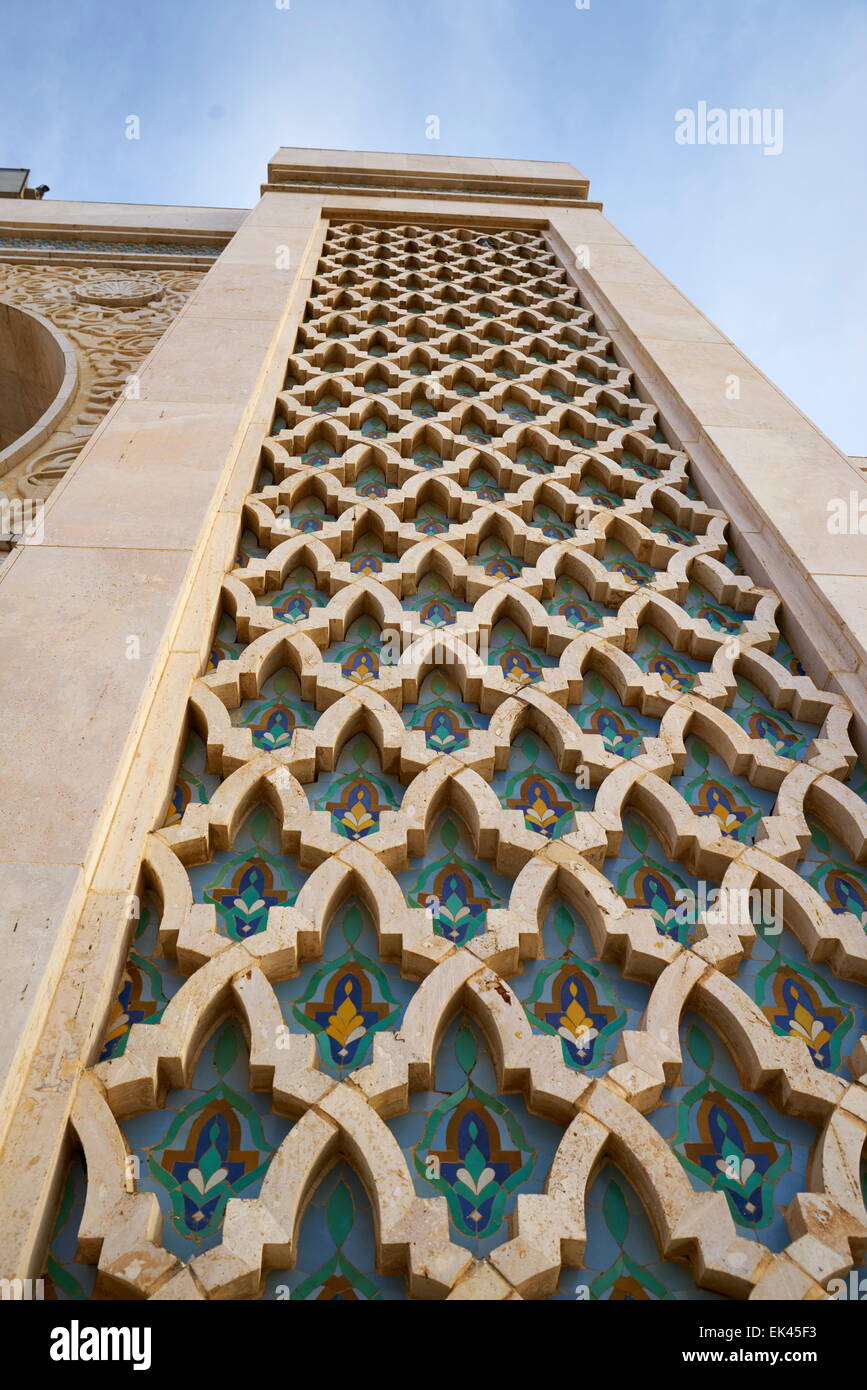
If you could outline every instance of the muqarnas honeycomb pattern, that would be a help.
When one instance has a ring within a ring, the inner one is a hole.
[[[849,739],[850,708],[809,680],[779,630],[779,597],[751,583],[729,546],[727,517],[702,503],[681,452],[541,234],[513,230],[340,224],[329,227],[224,596],[209,669],[192,691],[189,736],[167,823],[150,838],[144,873],[148,890],[99,1061],[82,1086],[74,1120],[88,1174],[72,1171],[48,1270],[60,1297],[102,1295],[153,1298],[396,1299],[817,1297],[865,1256],[867,781]]]

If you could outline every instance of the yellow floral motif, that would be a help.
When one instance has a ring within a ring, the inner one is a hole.
[[[532,677],[523,669],[516,657],[513,656],[510,660],[508,665],[504,671],[505,678],[516,682],[522,684],[528,683]]]
[[[561,1016],[558,1034],[577,1047],[578,1051],[585,1051],[587,1047],[598,1035],[598,1031],[577,998],[578,989],[573,980],[569,987],[572,1000],[565,1013]]]
[[[362,653],[357,664],[349,674],[350,679],[358,683],[365,683],[376,678],[376,673],[369,663],[368,658],[366,653]]]
[[[352,988],[351,982],[347,982],[345,986],[346,997],[335,1012],[329,1018],[325,1032],[339,1044],[344,1054],[349,1044],[364,1036],[366,1029],[363,1019],[358,1013],[349,996]]]
[[[544,829],[557,821],[556,813],[545,803],[538,788],[536,788],[536,797],[530,806],[526,808],[525,813],[526,819]]]
[[[365,831],[374,828],[376,823],[364,804],[363,793],[359,788],[354,805],[340,816],[340,821],[347,829],[356,834],[361,834]]]
[[[107,1046],[125,1033],[130,1025],[129,1015],[122,1007],[118,999],[114,999],[112,1006],[112,1011],[107,1028],[106,1037],[103,1045]],[[122,986],[126,984],[129,978],[126,974],[122,982]]]
[[[718,802],[713,809],[713,815],[719,822],[723,833],[728,835],[736,833],[738,831],[740,824],[738,817],[733,814],[725,807]]]
[[[824,1027],[821,1020],[817,1019],[801,1004],[796,1004],[789,1026],[789,1030],[791,1035],[804,1041],[811,1051],[818,1052],[823,1048],[830,1039],[831,1035]]]

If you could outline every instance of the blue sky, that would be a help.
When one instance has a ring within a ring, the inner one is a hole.
[[[294,0],[283,10],[272,0],[3,0],[0,34],[6,59],[0,93],[0,164],[30,166],[33,182],[50,184],[49,198],[236,206],[252,206],[273,150],[289,145],[568,160],[583,170],[611,219],[846,451],[867,455],[862,402],[867,364],[865,344],[867,173],[867,0],[594,0],[580,11],[573,0]],[[785,141],[778,157],[753,146],[682,146],[675,141],[675,112],[703,101],[718,107],[783,108]],[[424,138],[428,115],[441,118],[440,141]],[[129,114],[141,119],[141,140],[124,138]]]

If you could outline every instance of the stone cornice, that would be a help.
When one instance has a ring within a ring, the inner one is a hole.
[[[550,205],[587,206],[589,180],[567,163],[464,158],[430,155],[405,155],[335,151],[311,151],[299,149],[280,149],[268,165],[268,180],[262,187],[262,192],[330,193],[336,189],[394,197],[420,195],[431,198],[455,198],[493,202],[521,201]]]

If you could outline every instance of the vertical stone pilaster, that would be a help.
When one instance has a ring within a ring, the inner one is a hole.
[[[0,952],[4,960],[0,1049],[0,1121],[4,1144],[0,1172],[4,1270],[27,1266],[44,1231],[47,1197],[76,1079],[100,1022],[87,1012],[105,1002],[99,988],[116,973],[127,927],[144,835],[159,818],[166,791],[165,768],[178,758],[189,686],[207,651],[219,586],[237,541],[241,504],[257,466],[261,437],[269,429],[273,398],[307,290],[305,263],[316,245],[320,205],[314,200],[264,199],[213,266],[140,372],[140,399],[118,401],[46,504],[44,544],[17,548],[0,572],[0,704],[5,712],[0,731]],[[36,1048],[54,998],[54,1026]],[[75,933],[80,918],[83,932],[77,953]]]

